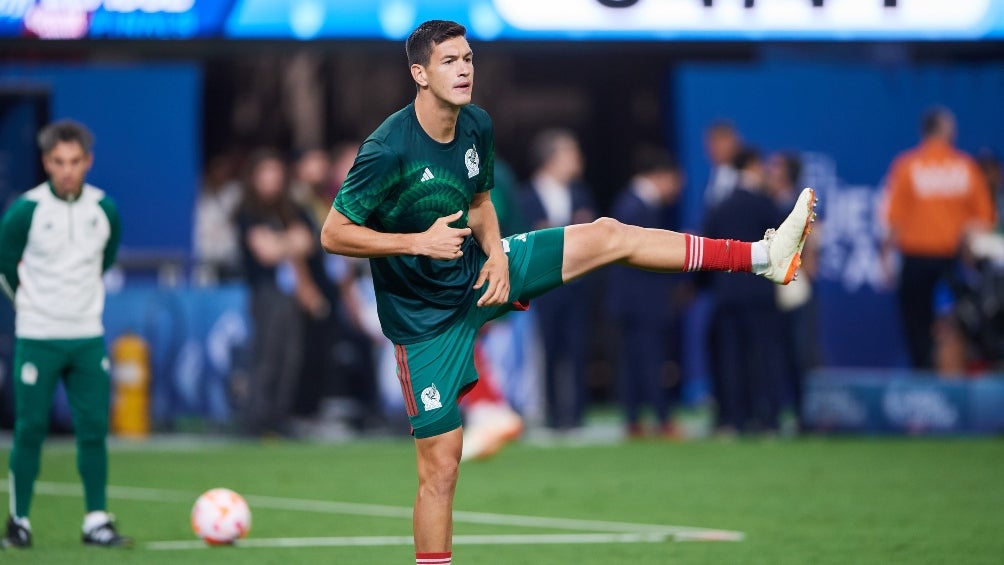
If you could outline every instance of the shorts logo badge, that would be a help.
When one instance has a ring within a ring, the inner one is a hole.
[[[26,385],[35,385],[38,378],[38,369],[33,363],[27,362],[21,366],[21,380]]]
[[[476,146],[472,146],[472,148],[468,149],[465,155],[465,162],[468,173],[468,178],[472,178],[478,175],[480,171],[479,164],[479,156],[476,150]]]
[[[440,399],[440,393],[434,384],[422,390],[420,397],[421,396],[425,411],[429,411],[441,408],[442,406]]]

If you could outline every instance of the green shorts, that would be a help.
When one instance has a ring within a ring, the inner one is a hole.
[[[439,335],[423,342],[405,345],[395,344],[397,371],[409,419],[416,438],[433,437],[459,428],[462,423],[458,405],[460,397],[475,384],[478,378],[474,364],[474,345],[480,327],[487,322],[514,310],[527,310],[530,300],[562,284],[561,274],[564,239],[564,228],[552,228],[503,238],[503,245],[509,261],[510,289],[510,304],[488,307],[477,307],[476,302],[488,287],[473,295],[465,314]]]

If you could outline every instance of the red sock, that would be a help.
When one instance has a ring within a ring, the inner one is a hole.
[[[685,234],[686,251],[683,271],[713,271],[750,272],[752,268],[751,243],[734,240],[713,239]]]
[[[451,565],[452,561],[452,552],[430,553],[424,553],[416,552],[416,565]]]

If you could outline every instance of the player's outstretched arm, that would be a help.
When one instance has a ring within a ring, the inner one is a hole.
[[[400,255],[421,255],[443,260],[454,259],[462,256],[461,248],[464,238],[471,234],[470,228],[453,228],[448,225],[462,216],[460,211],[438,219],[425,232],[404,234],[380,232],[354,222],[336,209],[332,207],[322,229],[321,238],[321,246],[329,253],[362,258],[373,258]]]

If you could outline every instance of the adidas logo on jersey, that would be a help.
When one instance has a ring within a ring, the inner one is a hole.
[[[424,182],[432,179],[435,178],[433,174],[429,168],[425,168],[425,169],[420,180],[420,182]]]

